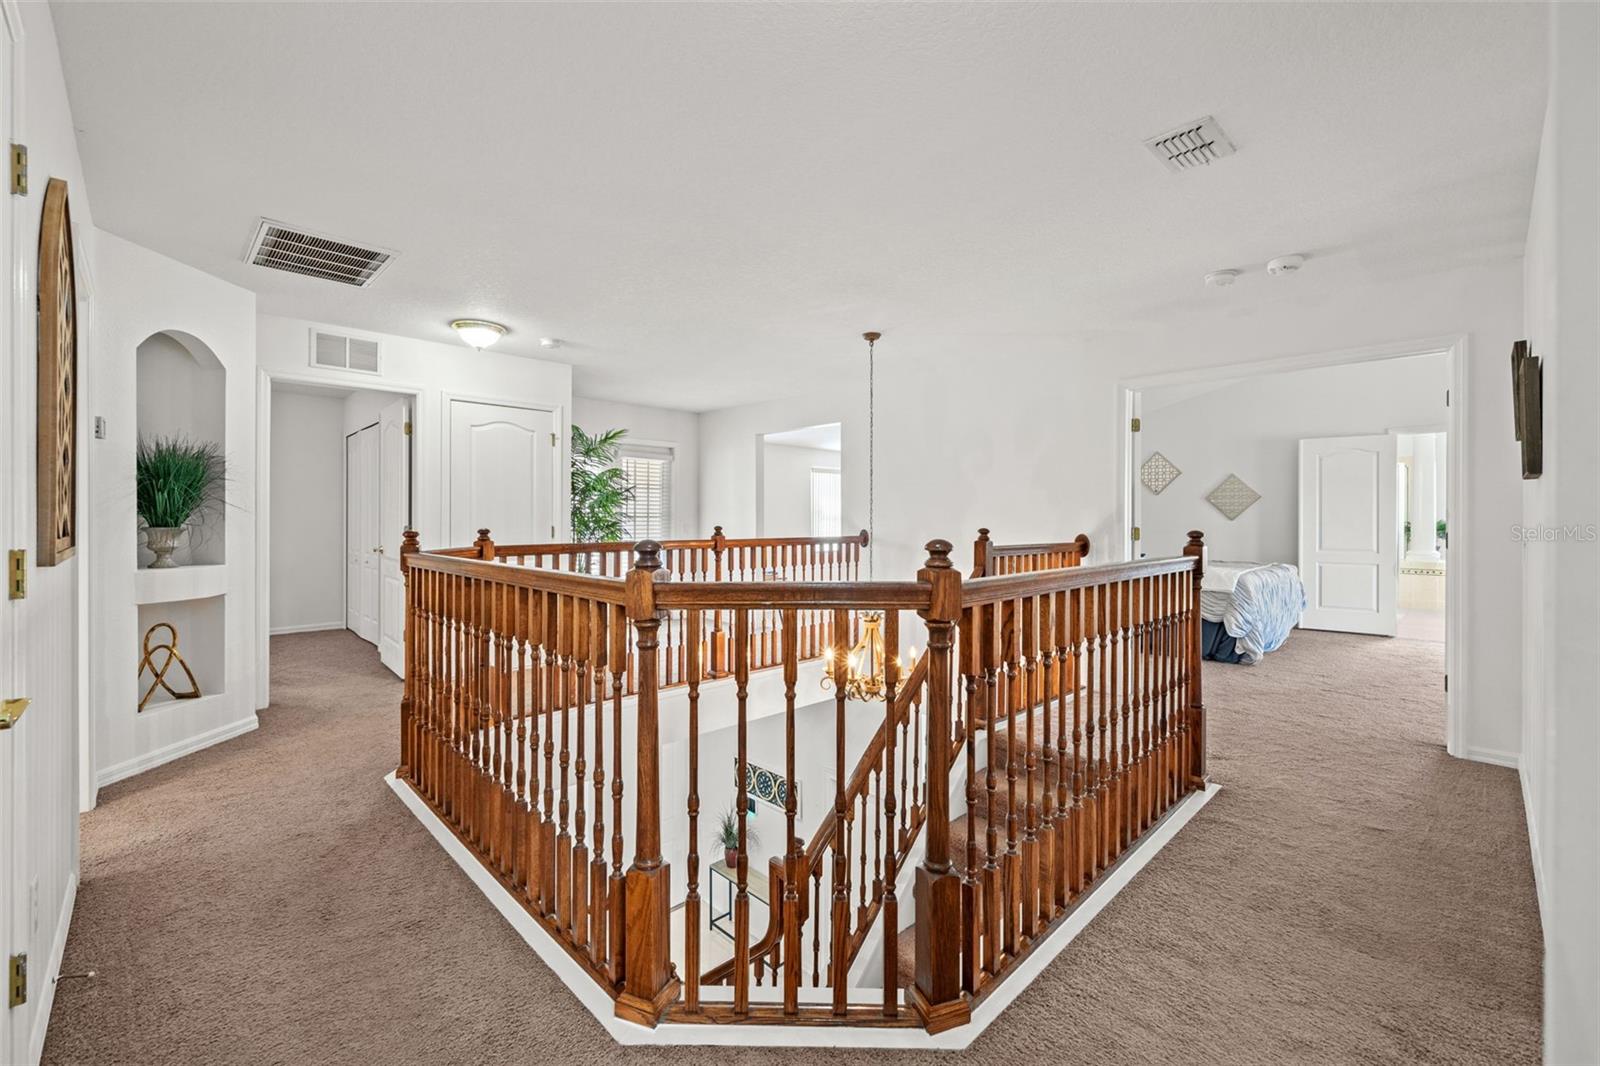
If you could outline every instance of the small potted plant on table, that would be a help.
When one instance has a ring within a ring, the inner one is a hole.
[[[737,868],[740,841],[739,836],[739,820],[733,808],[729,806],[720,817],[718,828],[718,837],[724,848],[724,862],[730,870]],[[760,842],[752,826],[746,825],[745,834],[747,847]]]
[[[181,436],[140,439],[136,453],[135,472],[137,513],[146,525],[146,544],[156,557],[149,568],[171,568],[177,565],[172,559],[180,534],[195,516],[218,501],[223,480],[224,462],[220,446],[214,443],[195,441]]]

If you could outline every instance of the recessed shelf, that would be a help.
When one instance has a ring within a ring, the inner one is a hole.
[[[140,605],[164,603],[221,596],[227,592],[227,568],[225,564],[204,564],[158,569],[143,568],[135,571],[135,602]]]

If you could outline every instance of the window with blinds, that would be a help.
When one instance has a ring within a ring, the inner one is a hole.
[[[672,469],[673,452],[670,448],[639,445],[623,445],[619,455],[619,464],[633,490],[632,500],[623,516],[627,538],[631,540],[668,538],[671,534]]]
[[[812,469],[811,474],[811,535],[817,537],[836,537],[842,535],[842,495],[840,470],[831,469]]]

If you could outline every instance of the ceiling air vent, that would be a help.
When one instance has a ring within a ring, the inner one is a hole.
[[[293,228],[269,219],[262,219],[250,244],[245,260],[251,264],[360,287],[368,286],[398,254],[391,250],[367,248],[345,242],[326,235]]]
[[[311,329],[311,365],[322,368],[343,369],[372,373],[380,373],[379,344],[375,341]]]
[[[1146,147],[1172,171],[1183,171],[1206,165],[1235,152],[1234,146],[1212,116],[1206,116],[1191,123],[1145,141]]]

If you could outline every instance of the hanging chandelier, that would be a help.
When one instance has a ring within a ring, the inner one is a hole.
[[[842,684],[835,679],[837,651],[830,646],[824,654],[825,670],[821,683],[823,690],[832,689],[838,683],[847,699],[862,701],[878,701],[886,699],[888,687],[886,675],[887,657],[882,630],[883,616],[881,612],[868,612],[863,615],[860,637],[844,656]],[[882,335],[872,330],[861,335],[868,344],[869,410],[868,468],[869,498],[867,557],[869,582],[874,578],[875,528],[875,343]],[[841,642],[849,636],[841,632],[834,637]]]

